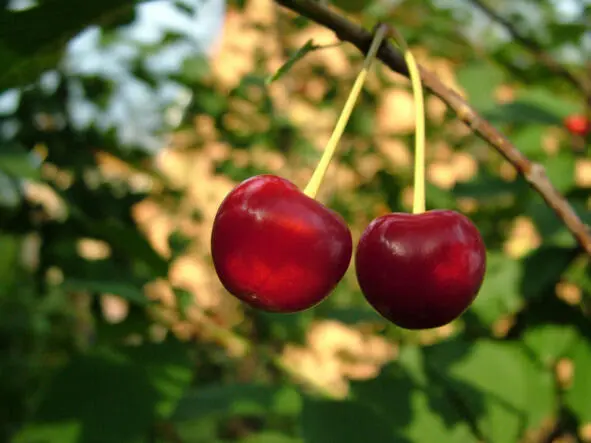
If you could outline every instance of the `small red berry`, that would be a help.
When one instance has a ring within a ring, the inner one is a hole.
[[[482,284],[486,266],[486,252],[484,243],[478,230],[468,218],[454,211],[444,210],[434,210],[419,214],[393,213],[382,216],[372,221],[361,236],[356,253],[356,271],[359,284],[366,299],[382,316],[399,326],[408,329],[425,329],[443,326],[460,316],[474,300]]]
[[[567,116],[564,120],[564,124],[567,130],[571,133],[575,135],[581,136],[585,136],[591,132],[591,122],[586,116],[577,114]]]
[[[215,269],[224,287],[232,294],[247,304],[266,311],[287,313],[300,311],[310,308],[325,299],[343,277],[351,261],[352,249],[351,233],[345,221],[340,215],[306,195],[291,182],[273,175],[259,175],[243,181],[228,194],[220,206],[214,221],[211,239],[211,249]]]

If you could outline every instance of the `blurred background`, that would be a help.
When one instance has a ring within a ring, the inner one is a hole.
[[[476,302],[458,321],[438,329],[410,332],[392,326],[376,314],[365,301],[356,282],[353,264],[331,297],[314,309],[294,315],[265,314],[244,307],[223,289],[212,267],[209,245],[213,217],[224,196],[240,181],[259,173],[276,173],[303,187],[311,175],[362,62],[362,55],[349,44],[340,44],[333,33],[266,0],[181,0],[135,1],[5,0],[0,1],[0,394],[0,441],[19,443],[297,443],[420,442],[563,443],[591,441],[591,275],[589,260],[557,217],[504,159],[455,118],[438,98],[427,95],[427,208],[450,208],[467,214],[481,230],[489,252],[486,278]],[[418,61],[436,74],[507,135],[524,154],[545,166],[551,180],[586,222],[591,222],[591,161],[588,135],[569,132],[562,123],[567,116],[587,113],[583,83],[591,78],[591,2],[584,0],[368,0],[335,0],[327,6],[369,29],[379,20],[394,24],[407,39]],[[380,65],[372,71],[318,198],[347,218],[355,241],[372,219],[389,211],[411,211],[414,114],[409,81]],[[296,60],[299,48],[325,45]],[[273,77],[286,62],[290,68]]]

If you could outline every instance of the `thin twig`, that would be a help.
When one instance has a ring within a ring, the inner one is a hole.
[[[536,61],[543,65],[555,74],[559,75],[568,81],[584,95],[588,103],[591,104],[591,89],[590,85],[584,82],[554,58],[536,41],[524,35],[509,21],[481,0],[470,0],[471,3],[485,14],[488,18],[502,26],[508,32],[512,39],[518,43],[532,54]]]
[[[469,126],[476,135],[496,149],[528,182],[532,188],[536,190],[562,221],[586,252],[591,256],[591,231],[582,221],[566,199],[555,188],[547,177],[544,167],[531,161],[524,155],[499,131],[477,113],[458,93],[444,85],[435,74],[420,66],[422,81],[425,88],[438,97],[454,111],[459,119]],[[339,39],[350,43],[366,54],[372,39],[372,34],[363,28],[351,22],[337,13],[313,0],[275,0],[276,3],[333,31]],[[408,71],[402,55],[391,44],[383,43],[377,57],[394,71],[408,77]]]

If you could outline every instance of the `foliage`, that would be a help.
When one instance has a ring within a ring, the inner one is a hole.
[[[276,172],[304,187],[360,64],[361,56],[309,21],[273,8],[271,3],[253,0],[229,3],[225,39],[210,61],[198,52],[165,75],[147,69],[150,56],[187,37],[170,33],[157,44],[143,45],[129,72],[151,92],[167,81],[190,90],[192,98],[168,145],[153,154],[143,146],[124,143],[116,130],[98,120],[79,125],[80,107],[71,105],[77,93],[100,110],[119,93],[114,79],[72,70],[63,61],[68,42],[86,29],[100,25],[102,50],[125,38],[121,30],[135,18],[134,2],[45,0],[21,11],[0,3],[0,92],[16,104],[0,115],[0,440],[22,443],[241,442],[255,443],[378,442],[544,442],[562,436],[590,439],[591,412],[589,299],[591,292],[589,261],[551,210],[503,160],[469,132],[432,97],[428,97],[428,208],[446,207],[467,213],[480,229],[487,244],[489,264],[484,285],[474,305],[456,323],[436,330],[408,332],[386,324],[362,299],[352,268],[331,297],[314,309],[297,315],[272,315],[245,309],[222,290],[211,265],[208,234],[217,205],[235,183],[257,173]],[[408,1],[392,4],[377,1],[342,12],[369,27],[377,20],[391,20],[408,39],[421,62],[435,71],[514,141],[523,153],[546,167],[551,180],[586,221],[591,220],[591,163],[559,125],[564,117],[584,105],[572,86],[539,63],[467,3],[446,7],[435,1]],[[409,83],[380,66],[370,79],[341,144],[338,157],[318,197],[346,217],[356,238],[371,219],[388,211],[410,210],[412,122]],[[549,2],[492,2],[574,72],[582,72],[588,35],[583,14],[567,17]],[[177,3],[187,15],[198,14],[200,4]]]

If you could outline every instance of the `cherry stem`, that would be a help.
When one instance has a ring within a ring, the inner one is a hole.
[[[418,214],[425,212],[426,207],[425,200],[425,116],[423,92],[420,73],[416,62],[406,42],[400,33],[395,29],[390,27],[389,32],[403,52],[405,61],[408,67],[413,93],[415,113],[415,151],[414,180],[413,213]]]
[[[356,79],[331,136],[325,148],[322,156],[313,174],[304,191],[305,194],[312,198],[315,198],[322,182],[328,169],[330,162],[335,154],[336,148],[341,138],[366,79],[372,63],[375,59],[379,48],[387,33],[387,27],[383,25],[379,25],[376,30],[361,70]]]

